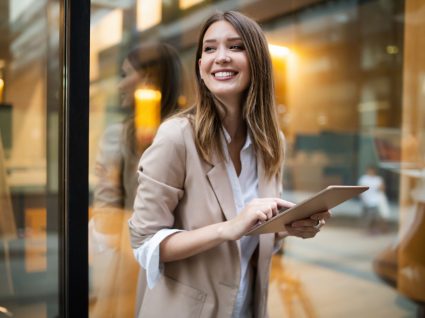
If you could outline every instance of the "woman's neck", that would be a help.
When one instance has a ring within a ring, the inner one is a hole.
[[[230,136],[232,141],[241,140],[245,140],[246,136],[246,124],[243,119],[242,112],[242,106],[238,104],[234,104],[230,105],[219,101],[218,106],[217,104],[219,114],[223,125],[226,130]]]

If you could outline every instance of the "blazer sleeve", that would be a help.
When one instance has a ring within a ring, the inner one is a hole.
[[[164,122],[160,127],[154,140],[152,145],[145,151],[139,163],[138,170],[138,186],[134,204],[134,211],[132,216],[129,220],[129,225],[132,248],[138,248],[147,240],[160,230],[166,228],[172,228],[174,224],[174,212],[178,204],[184,193],[184,183],[186,167],[186,153],[183,135],[182,119],[177,118]]]

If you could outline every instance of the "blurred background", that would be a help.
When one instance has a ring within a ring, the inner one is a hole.
[[[273,260],[269,293],[269,317],[424,317],[425,285],[425,83],[425,2],[419,0],[92,0],[90,24],[90,95],[89,170],[90,197],[89,220],[90,317],[132,317],[139,268],[132,258],[126,225],[135,191],[134,169],[139,157],[150,143],[160,122],[173,112],[191,106],[195,99],[195,54],[198,31],[206,18],[216,10],[238,10],[258,21],[266,34],[272,59],[279,121],[287,143],[284,176],[284,199],[299,202],[328,185],[368,184],[375,189],[375,196],[355,198],[333,209],[333,217],[314,240],[289,238]],[[63,3],[57,0],[0,1],[0,317],[57,317],[59,304],[59,216],[59,137],[64,127],[59,118],[62,110],[61,81],[63,30],[61,26]]]

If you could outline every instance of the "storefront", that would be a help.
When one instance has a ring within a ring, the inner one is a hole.
[[[359,197],[333,209],[333,219],[314,240],[287,239],[282,252],[273,259],[269,297],[269,317],[353,317],[362,316],[409,317],[424,314],[425,290],[425,256],[423,251],[425,219],[425,55],[425,3],[420,0],[304,0],[300,1],[264,0],[225,1],[179,0],[100,0],[84,1],[34,0],[16,1],[0,0],[0,194],[0,314],[10,312],[16,317],[133,317],[138,267],[132,257],[126,224],[131,211],[135,188],[134,170],[140,155],[150,142],[160,121],[160,104],[166,97],[175,98],[182,109],[192,105],[195,99],[195,53],[199,29],[205,19],[216,10],[238,10],[258,21],[266,35],[273,63],[273,72],[280,125],[287,141],[284,177],[284,199],[299,202],[330,184],[357,184],[371,166],[385,186],[377,218],[366,215]]]

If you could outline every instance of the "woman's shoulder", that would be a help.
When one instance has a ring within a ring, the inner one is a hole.
[[[187,133],[192,133],[192,126],[190,120],[187,116],[176,116],[168,119],[163,122],[160,126],[157,132],[156,138],[165,138],[170,139],[175,141],[182,140],[182,142]]]
[[[152,144],[144,152],[141,159],[140,164],[147,166],[164,168],[164,165],[171,169],[171,161],[173,166],[178,166],[183,169],[187,151],[187,141],[190,139],[187,133],[190,132],[190,123],[187,118],[173,117],[172,118],[165,120],[158,129]]]
[[[177,129],[184,130],[191,126],[191,125],[190,121],[188,117],[183,115],[177,115],[172,117],[165,120],[160,126],[160,128],[165,129]]]

